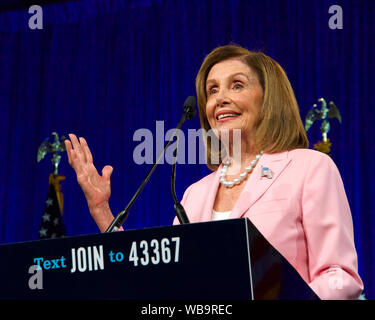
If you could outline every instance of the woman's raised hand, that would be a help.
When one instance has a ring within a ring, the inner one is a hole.
[[[69,163],[75,171],[77,176],[77,180],[85,195],[91,214],[98,225],[101,231],[106,231],[105,230],[112,220],[113,216],[109,208],[109,200],[111,193],[111,188],[110,179],[113,169],[111,166],[105,166],[102,171],[102,175],[99,174],[93,163],[93,158],[91,152],[85,139],[80,136],[79,141],[74,134],[69,134],[70,142],[67,138],[65,142],[66,149],[68,156]]]

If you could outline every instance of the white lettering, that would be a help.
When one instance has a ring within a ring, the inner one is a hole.
[[[42,268],[38,265],[31,265],[28,271],[29,274],[33,274],[30,278],[28,282],[29,287],[31,290],[38,289],[43,289],[43,273]]]
[[[136,130],[133,136],[133,141],[141,141],[142,138],[144,138],[144,141],[138,145],[136,147],[133,152],[133,161],[137,164],[152,164],[153,162],[153,136],[151,131],[147,129],[140,129]]]
[[[141,312],[142,315],[168,315],[170,318],[173,317],[174,312],[176,307],[165,307],[161,306],[155,307],[157,306],[152,306],[149,303],[147,307],[142,307]]]
[[[105,269],[104,268],[104,260],[103,249],[103,245],[100,245],[99,247],[99,251],[98,248],[95,246],[93,246],[94,256],[94,270],[98,270],[98,268],[101,270]]]
[[[43,29],[43,12],[42,7],[41,7],[37,5],[34,5],[29,8],[29,14],[34,14],[34,15],[30,17],[28,24],[30,29],[34,30],[37,29]]]
[[[78,248],[77,250],[74,248],[71,249],[72,265],[70,272],[73,273],[77,271],[81,272],[97,270],[104,270],[104,262],[103,247],[101,244],[99,247],[95,246],[90,246],[86,248],[82,247]]]
[[[328,12],[331,14],[333,14],[334,15],[330,17],[328,24],[329,24],[329,28],[333,30],[338,29],[343,29],[343,11],[341,6],[337,5],[331,5]]]

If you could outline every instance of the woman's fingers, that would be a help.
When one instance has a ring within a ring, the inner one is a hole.
[[[65,143],[69,163],[71,166],[75,171],[77,175],[77,177],[82,175],[83,171],[84,171],[83,168],[82,157],[78,157],[77,152],[77,148],[78,150],[77,144],[75,150],[73,149],[74,143],[77,143],[77,140],[75,136],[76,135],[70,134],[70,138],[73,139],[72,141],[72,142],[70,141],[66,139],[64,143]],[[75,138],[75,142],[74,142],[74,137]],[[73,145],[72,147],[72,143],[73,142]]]
[[[109,181],[112,173],[113,171],[113,167],[108,165],[106,166],[102,169],[102,176],[105,181]]]
[[[68,155],[69,163],[76,173],[77,180],[86,197],[90,209],[101,208],[107,203],[111,193],[110,182],[110,178],[113,171],[112,167],[108,165],[103,168],[101,176],[96,169],[93,163],[93,158],[91,152],[85,139],[81,137],[78,140],[75,134],[69,134],[70,141],[68,140],[65,141],[66,150]]]
[[[70,139],[72,143],[74,150],[79,160],[85,162],[87,161],[86,158],[85,154],[82,147],[79,142],[77,138],[74,134],[69,134]]]
[[[69,164],[71,165],[74,170],[75,170],[77,174],[81,166],[75,150],[73,149],[70,141],[69,140],[65,140],[66,152],[67,150]]]
[[[77,175],[77,178],[80,184],[89,181],[98,181],[96,177],[100,178],[97,171],[93,165],[93,159],[92,154],[89,148],[86,140],[82,137],[78,138],[73,134],[69,134],[71,141],[67,140],[65,142],[66,149],[68,155],[69,163],[75,171]],[[102,177],[105,182],[109,182],[114,168],[108,165],[103,168],[102,173]]]
[[[68,157],[68,161],[70,165],[72,164],[71,157],[72,146],[70,141],[67,138],[64,142],[66,149]]]
[[[85,154],[86,159],[88,163],[93,163],[93,158],[90,150],[86,141],[83,137],[79,137],[81,138],[79,139],[81,143],[81,145]]]

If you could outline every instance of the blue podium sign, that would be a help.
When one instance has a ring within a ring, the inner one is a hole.
[[[264,299],[305,299],[316,298],[314,294],[290,264],[269,244],[247,218],[229,220],[116,232],[0,245],[0,272],[1,276],[0,299],[116,299],[139,300],[241,300]]]

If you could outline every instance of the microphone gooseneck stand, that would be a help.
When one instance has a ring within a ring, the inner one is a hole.
[[[165,144],[164,148],[144,179],[126,207],[121,211],[117,215],[112,222],[105,232],[108,233],[117,231],[125,221],[129,213],[129,209],[130,209],[150,178],[152,174],[156,167],[159,163],[166,150],[171,143],[184,122],[193,118],[196,115],[195,104],[196,101],[194,96],[189,96],[186,100],[184,104],[184,113],[181,118],[169,141]],[[185,216],[182,221],[180,220],[181,223],[189,223],[185,212]]]
[[[174,161],[172,165],[171,186],[172,195],[174,203],[174,207],[176,214],[177,217],[180,223],[181,224],[185,224],[189,223],[189,219],[188,218],[185,210],[177,198],[175,189],[176,171],[177,154],[178,144],[178,138],[177,136],[176,143],[176,147],[173,154],[174,158]]]

